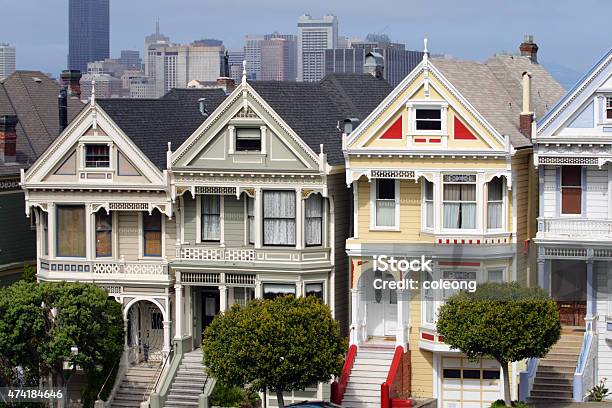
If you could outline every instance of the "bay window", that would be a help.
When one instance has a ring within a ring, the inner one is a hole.
[[[611,120],[612,120],[612,97],[606,97],[606,119]]]
[[[96,257],[112,257],[112,215],[106,213],[106,211],[100,210],[95,215],[95,227]]]
[[[476,179],[475,175],[445,175],[443,189],[443,224],[444,228],[453,229],[476,229]]]
[[[296,245],[296,191],[263,191],[263,239],[264,245],[292,246]]]
[[[321,195],[317,194],[313,194],[305,200],[305,244],[308,246],[322,245],[323,212],[323,201]]]
[[[396,186],[396,180],[392,179],[376,179],[375,190],[375,227],[395,227],[397,223],[396,216],[397,197]]]
[[[317,298],[322,301],[324,301],[323,282],[310,282],[305,284],[305,289],[304,293],[306,297],[311,296],[313,296]]]
[[[272,300],[280,296],[296,295],[296,288],[294,284],[272,283],[263,283],[263,298]]]
[[[488,195],[487,208],[487,229],[500,229],[503,225],[502,221],[503,215],[502,211],[503,209],[503,180],[497,176],[487,184]]]
[[[143,221],[143,255],[146,257],[162,257],[162,218],[161,214],[158,210],[154,210],[152,214],[145,213],[142,215]]]
[[[425,210],[424,219],[424,224],[425,228],[434,228],[434,186],[433,182],[425,180],[423,189],[424,201],[424,212]]]
[[[220,241],[220,195],[201,195],[201,242],[216,242]]]
[[[561,166],[561,213],[565,215],[576,214],[582,214],[582,166]]]
[[[48,246],[48,214],[42,210],[38,212],[40,217],[41,237],[41,249],[42,255],[49,255]]]
[[[85,206],[57,206],[57,233],[56,237],[57,249],[57,257],[86,257],[86,241]]]

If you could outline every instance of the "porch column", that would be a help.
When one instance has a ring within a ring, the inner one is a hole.
[[[407,330],[408,310],[406,310],[408,305],[408,291],[397,289],[397,318],[396,341],[396,346],[402,346],[404,350],[406,350],[407,340],[406,334]]]
[[[48,203],[48,219],[47,217],[48,223],[47,246],[48,252],[48,256],[50,259],[54,259],[56,255],[56,242],[55,238],[56,224],[57,226],[56,219],[56,207],[54,203]]]
[[[296,227],[295,231],[296,237],[296,249],[304,249],[304,215],[304,201],[302,198],[302,189],[297,187],[296,192],[296,208],[295,206]]]
[[[359,291],[355,288],[350,289],[351,295],[351,314],[350,337],[350,345],[357,345],[359,342],[359,338],[358,334],[359,326]]]
[[[596,312],[595,296],[594,285],[595,284],[594,280],[593,261],[591,260],[586,260],[587,278],[587,311],[586,316],[588,319],[592,319],[595,316]]]
[[[183,300],[183,286],[180,284],[175,284],[175,293],[176,303],[175,307],[176,315],[175,322],[176,320],[176,330],[175,339],[182,339],[183,331],[183,307],[184,309]]]
[[[93,220],[94,215],[92,212],[92,205],[88,203],[85,206],[85,227],[86,237],[85,239],[86,259],[90,260],[94,258],[95,251],[93,248],[94,237],[94,233],[93,228],[95,227],[95,223]]]
[[[164,338],[164,342],[162,350],[164,354],[165,355],[166,355],[170,352],[171,336],[171,321],[164,320],[163,323]]]
[[[124,339],[124,350],[126,350],[129,348],[128,341],[128,319],[124,319],[124,334],[125,332]]]
[[[258,299],[263,297],[262,288],[262,283],[259,281],[257,281],[255,285],[255,298]]]
[[[545,282],[545,260],[543,259],[539,259],[537,260],[538,272],[538,286],[542,288],[542,289],[546,289]]]
[[[227,311],[228,305],[228,290],[227,286],[221,284],[218,288],[220,293],[220,312],[223,312]]]
[[[262,247],[262,229],[263,221],[262,223],[263,211],[263,205],[262,201],[263,199],[262,188],[255,188],[254,215],[254,246],[257,250]]]

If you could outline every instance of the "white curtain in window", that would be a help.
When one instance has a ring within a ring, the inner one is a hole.
[[[476,203],[462,203],[461,206],[462,215],[461,228],[464,229],[476,229]]]
[[[488,184],[488,193],[487,226],[489,229],[502,228],[502,189],[503,184],[501,179],[495,178],[490,182]]]
[[[254,243],[255,239],[254,222],[254,199],[250,197],[247,197],[247,209],[248,223],[249,243]]]
[[[376,199],[376,226],[389,227],[395,226],[395,200],[381,199]]]
[[[455,229],[460,227],[460,203],[444,203],[443,208],[444,228],[450,228]]]
[[[295,220],[296,206],[296,193],[293,191],[264,191],[264,221],[263,225],[264,233],[264,244],[269,245],[295,245],[296,241]]]
[[[309,198],[305,200],[305,240],[306,245],[322,245],[322,228],[323,210],[322,197],[318,194],[312,194]]]
[[[220,197],[212,195],[203,195],[201,199],[202,213],[202,241],[215,241],[220,240]]]
[[[426,214],[426,227],[431,228],[433,228],[433,218],[434,214],[433,209],[433,202],[431,201],[427,201],[425,202]]]

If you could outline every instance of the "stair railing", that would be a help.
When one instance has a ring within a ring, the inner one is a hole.
[[[110,370],[105,380],[98,393],[96,398],[98,401],[102,401],[101,396],[111,376],[120,360],[117,360]]]
[[[539,364],[539,359],[535,358],[529,358],[527,364],[526,371],[520,372],[519,376],[520,380],[519,385],[519,400],[526,402],[531,392],[537,371],[537,368]]]
[[[155,373],[155,381],[150,382],[144,392],[142,396],[142,401],[147,401],[149,398],[152,392],[156,391],[158,384],[171,354],[170,351],[167,356],[160,363]]]
[[[152,392],[158,392],[158,387],[160,383],[160,381],[163,377],[163,374],[167,366],[169,361],[171,361],[172,358],[174,353],[174,349],[172,345],[171,345],[169,353],[166,356],[163,362],[160,370],[158,375],[157,376],[155,383],[152,389]]]
[[[381,408],[391,408],[391,399],[394,397],[400,396],[403,391],[403,366],[404,348],[401,346],[397,346],[394,353],[392,361],[386,381],[381,386]]]
[[[596,340],[596,332],[588,331],[585,332],[573,380],[573,398],[575,402],[584,402],[588,394],[588,391],[594,387],[596,379],[595,370],[595,362],[597,353]]]
[[[340,405],[344,396],[348,382],[349,377],[356,357],[357,349],[357,345],[353,344],[349,348],[346,359],[343,366],[340,378],[336,381],[332,382],[331,389],[331,401],[336,404]]]

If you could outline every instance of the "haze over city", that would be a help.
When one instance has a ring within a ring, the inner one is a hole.
[[[144,37],[154,31],[155,21],[159,17],[162,31],[176,43],[188,43],[201,38],[220,38],[228,49],[242,48],[245,34],[275,32],[296,33],[296,19],[305,12],[317,17],[331,12],[338,17],[340,34],[349,37],[363,37],[370,32],[387,34],[393,41],[406,43],[409,49],[422,50],[422,37],[429,37],[431,51],[448,54],[457,58],[483,60],[496,52],[516,52],[516,46],[525,33],[533,34],[540,48],[540,60],[553,71],[560,69],[575,80],[597,59],[608,50],[607,37],[601,35],[601,27],[605,27],[611,4],[593,0],[582,1],[579,8],[576,2],[565,0],[555,2],[553,8],[549,2],[522,0],[510,2],[494,2],[483,0],[471,0],[459,2],[443,0],[432,3],[386,0],[358,3],[347,0],[296,2],[269,0],[246,2],[235,0],[181,0],[175,1],[152,0],[146,1],[111,2],[111,56],[115,57],[123,49],[142,50]],[[68,18],[67,1],[49,1],[29,0],[17,1],[1,0],[0,7],[6,17],[0,27],[0,39],[16,46],[18,50],[17,69],[35,69],[56,74],[65,69],[68,50]],[[600,13],[591,13],[592,9],[599,9]],[[437,20],[434,26],[429,24],[433,19]]]

